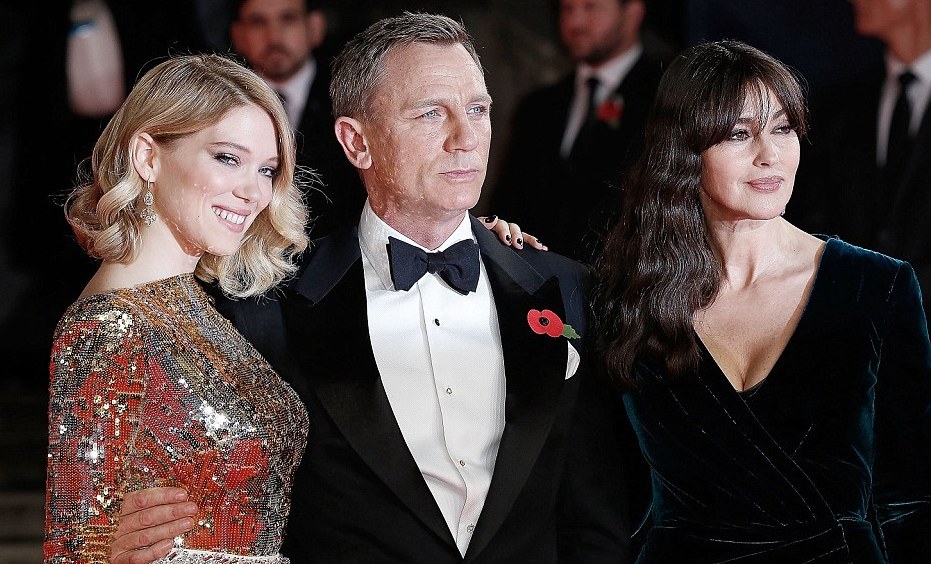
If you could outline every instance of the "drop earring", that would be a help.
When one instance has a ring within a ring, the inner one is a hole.
[[[152,184],[151,177],[146,182],[146,187],[142,198],[142,202],[144,205],[143,209],[140,211],[139,216],[146,225],[151,225],[157,220],[157,215],[153,207],[154,201],[154,194],[152,191]]]

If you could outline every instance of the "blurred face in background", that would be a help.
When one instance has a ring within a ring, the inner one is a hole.
[[[311,54],[322,42],[325,35],[325,17],[320,10],[307,11],[305,0],[248,0],[242,4],[238,14],[238,19],[231,24],[231,36],[234,49],[260,74],[267,79],[276,82],[285,82],[297,73]]]
[[[639,41],[639,31],[644,15],[644,6],[642,0],[560,0],[559,21],[561,39],[571,58],[576,62],[584,62],[593,66],[597,66],[627,50]]]
[[[851,0],[854,10],[856,31],[862,35],[879,38],[888,41],[896,31],[908,26],[909,22],[915,15],[912,9],[916,2],[925,0]]]

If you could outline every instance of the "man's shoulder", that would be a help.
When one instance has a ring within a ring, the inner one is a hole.
[[[215,308],[223,315],[235,323],[241,318],[246,319],[265,311],[277,309],[286,292],[286,282],[261,294],[242,298],[232,297],[225,294],[214,284],[204,286],[213,299]]]
[[[536,249],[528,245],[521,249],[508,249],[517,255],[518,259],[524,262],[544,280],[554,278],[559,279],[559,284],[564,292],[574,293],[580,290],[582,295],[588,294],[593,276],[592,268],[583,263],[553,251],[545,251]]]
[[[300,257],[297,273],[285,283],[288,292],[300,294],[315,302],[328,293],[343,277],[347,272],[361,257],[358,234],[358,223],[352,222],[341,225],[322,237],[314,238]]]
[[[586,277],[591,275],[591,269],[587,265],[571,258],[553,251],[544,251],[528,246],[523,249],[517,250],[517,254],[538,270],[555,273],[567,273]]]
[[[360,254],[358,221],[344,222],[324,235],[312,238],[307,250],[302,254],[300,261],[302,274],[311,264],[321,261],[331,260],[337,256],[346,257],[347,260],[357,258]]]

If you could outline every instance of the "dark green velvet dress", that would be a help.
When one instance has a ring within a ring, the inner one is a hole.
[[[624,396],[625,405],[652,474],[652,520],[638,563],[748,562],[759,563],[892,563],[931,562],[931,348],[915,271],[906,263],[829,238],[804,314],[776,365],[759,386],[747,392],[737,393],[704,347],[698,375],[670,382],[657,367],[641,362],[635,368],[640,387]]]

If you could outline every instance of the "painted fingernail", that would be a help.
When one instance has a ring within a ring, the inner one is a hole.
[[[492,223],[496,221],[497,220],[497,216],[496,215],[492,215],[484,218],[484,222],[487,223]]]
[[[523,245],[523,240],[522,238],[518,238],[516,241],[518,245]]]
[[[505,238],[506,242],[510,242],[511,241],[511,237],[508,233]]]

